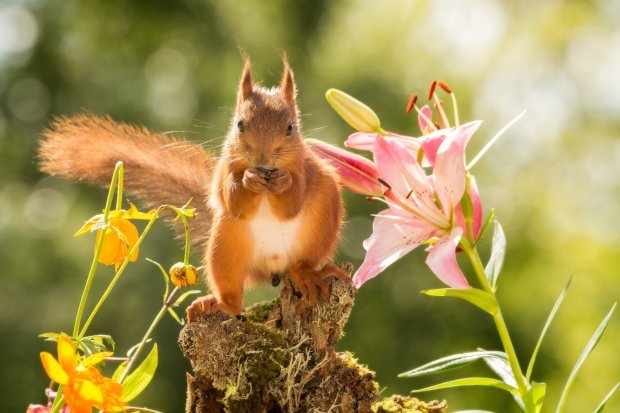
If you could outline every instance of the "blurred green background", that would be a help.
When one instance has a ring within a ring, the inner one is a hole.
[[[558,399],[566,376],[592,333],[619,293],[620,248],[620,3],[615,0],[570,1],[414,0],[366,1],[362,0],[232,1],[201,0],[135,1],[3,0],[0,4],[0,353],[0,411],[21,412],[29,402],[44,402],[43,390],[48,384],[37,353],[54,348],[36,336],[45,331],[69,331],[91,258],[93,237],[73,238],[72,233],[104,206],[105,191],[41,175],[34,160],[37,138],[53,116],[85,112],[105,114],[158,131],[175,131],[199,142],[208,140],[215,151],[228,127],[242,64],[238,45],[252,56],[255,78],[274,85],[281,75],[280,51],[287,51],[296,76],[306,136],[341,143],[352,130],[325,104],[323,93],[332,86],[362,99],[377,111],[386,129],[407,134],[418,134],[416,118],[403,112],[411,92],[425,93],[433,78],[449,82],[459,98],[462,120],[483,119],[485,123],[470,143],[469,158],[501,127],[525,108],[528,113],[475,168],[486,212],[493,206],[507,233],[509,247],[499,293],[519,356],[525,365],[550,308],[571,273],[574,282],[542,349],[534,378],[548,383],[547,412]],[[451,374],[423,379],[397,379],[396,374],[449,353],[500,347],[491,319],[463,302],[424,297],[419,290],[442,286],[424,264],[424,251],[416,251],[362,287],[340,348],[352,351],[375,372],[386,396],[464,375],[488,375],[484,366],[474,366]],[[139,340],[159,306],[163,281],[153,266],[142,259],[130,268],[91,330],[115,336],[120,354]],[[577,379],[567,412],[590,412],[618,379],[620,337],[618,314]],[[161,353],[158,375],[137,403],[167,412],[183,411],[186,364],[175,344],[179,327],[167,318],[155,334]],[[348,220],[338,258],[360,264],[363,257],[361,242],[371,233],[371,214],[382,207],[347,193]],[[503,413],[517,411],[509,396],[496,390],[467,388],[426,394],[425,398],[447,398],[452,411],[474,407]],[[140,253],[168,265],[180,260],[182,252],[165,227],[159,225]],[[246,303],[275,296],[278,292],[269,286],[247,294]],[[95,287],[101,289],[113,272],[101,267]],[[620,397],[616,396],[608,411],[620,410]]]

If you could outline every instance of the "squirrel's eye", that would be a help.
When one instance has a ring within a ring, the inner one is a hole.
[[[289,123],[288,128],[287,126],[286,136],[291,136],[294,126],[293,123]]]
[[[243,120],[239,120],[237,123],[238,130],[241,132],[245,131],[244,130],[244,124]]]

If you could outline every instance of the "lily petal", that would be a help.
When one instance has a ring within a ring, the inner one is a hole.
[[[341,148],[315,139],[307,139],[306,143],[316,155],[330,163],[338,172],[341,178],[341,183],[346,189],[359,194],[370,196],[378,196],[382,194],[381,186],[378,181],[378,172],[376,167],[370,160]]]
[[[432,110],[428,105],[424,105],[420,110],[418,115],[418,119],[420,130],[424,136],[430,131],[434,129],[434,125],[432,123]]]
[[[72,390],[75,392],[76,397],[86,403],[94,404],[98,405],[102,405],[104,401],[104,395],[101,388],[91,380],[86,378],[76,378],[73,382]]]
[[[426,263],[436,276],[443,282],[452,288],[463,289],[468,289],[470,286],[458,265],[456,258],[456,249],[462,235],[463,231],[461,227],[456,227],[451,230],[450,234],[442,237],[427,249],[429,253],[426,260]]]
[[[353,277],[353,283],[358,288],[367,281],[376,276],[389,266],[428,239],[434,230],[428,223],[405,212],[390,208],[379,213],[375,218],[373,224],[373,233],[363,244],[367,252],[363,263]]]
[[[443,210],[447,216],[451,216],[452,212],[462,197],[465,189],[465,148],[470,138],[482,122],[477,121],[468,123],[453,129],[449,132],[437,151],[433,173],[434,178],[433,183],[434,188]]]
[[[472,205],[472,231],[473,241],[477,240],[480,234],[483,214],[480,196],[474,175],[467,174],[466,179],[466,189],[465,191],[469,197]],[[455,216],[458,224],[463,230],[465,234],[467,230],[467,225],[460,202],[455,209]]]
[[[63,334],[58,337],[58,360],[64,371],[70,374],[70,373],[74,371],[77,365],[76,349],[73,343],[69,337]]]
[[[450,130],[442,129],[425,135],[421,139],[421,143],[425,156],[428,160],[430,166],[434,166],[437,152]]]
[[[63,369],[60,364],[53,356],[53,355],[47,352],[41,352],[40,355],[42,364],[49,378],[55,382],[63,385],[67,384],[69,380],[69,376]]]
[[[378,137],[382,136],[378,133],[367,133],[359,132],[350,135],[344,143],[345,147],[360,150],[372,151],[375,142]],[[392,132],[388,132],[383,138],[389,140],[394,140],[404,145],[416,158],[421,146],[421,142],[417,138],[409,136],[401,135]]]
[[[434,207],[434,198],[431,184],[423,169],[416,161],[413,155],[399,142],[381,137],[378,137],[373,147],[373,152],[376,165],[379,171],[379,177],[389,185],[394,194],[402,199],[406,199],[410,198],[421,204]]]
[[[80,367],[84,368],[85,369],[90,367],[95,366],[103,361],[107,358],[112,356],[114,352],[99,352],[91,355],[85,358],[79,363]]]

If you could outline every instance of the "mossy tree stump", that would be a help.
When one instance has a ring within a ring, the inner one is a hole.
[[[279,298],[247,308],[241,317],[237,318],[218,312],[186,325],[180,333],[179,344],[186,358],[190,360],[195,375],[187,375],[186,413],[237,412],[431,412],[444,412],[445,403],[425,404],[414,399],[402,398],[416,401],[414,408],[400,408],[397,403],[390,403],[389,410],[375,403],[379,396],[378,385],[373,379],[374,373],[358,363],[349,352],[335,353],[335,346],[347,321],[354,303],[355,289],[350,281],[329,277],[330,299],[311,307],[286,277]],[[353,267],[347,263],[343,268],[351,272]]]

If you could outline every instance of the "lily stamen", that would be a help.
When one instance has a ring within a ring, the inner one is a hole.
[[[442,128],[447,128],[451,127],[447,116],[446,113],[443,108],[443,101],[438,97],[436,93],[433,93],[433,98],[435,102],[434,105],[435,110],[439,113],[440,117],[440,121]]]
[[[457,100],[455,95],[451,88],[444,82],[439,81],[438,84],[443,90],[451,96],[453,105],[454,113],[455,126],[460,126],[459,114],[458,109]]]
[[[435,79],[431,84],[430,88],[429,89],[428,100],[432,100],[433,97],[435,93],[435,89],[437,85],[437,81]]]
[[[416,102],[417,102],[418,96],[416,93],[413,93],[410,98],[406,107],[406,113],[410,113]]]

